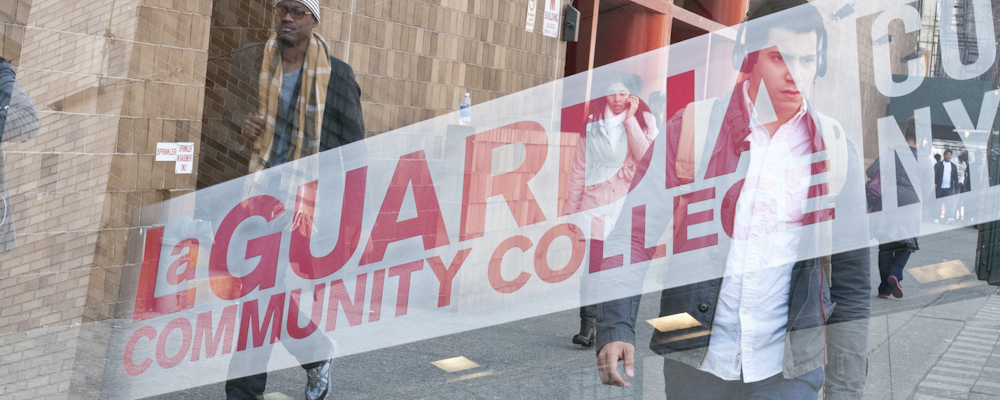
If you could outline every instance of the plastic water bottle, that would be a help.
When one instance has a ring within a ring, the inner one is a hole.
[[[469,93],[465,93],[464,97],[461,101],[460,106],[460,125],[467,126],[471,125],[471,107],[472,103]]]

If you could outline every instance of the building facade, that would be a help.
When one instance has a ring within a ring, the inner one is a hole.
[[[250,47],[270,39],[276,24],[270,0],[0,0],[0,55],[13,65],[19,83],[37,110],[41,128],[31,140],[1,145],[10,194],[4,199],[16,237],[16,247],[0,259],[0,398],[117,398],[140,392],[115,387],[125,354],[143,337],[132,334],[143,280],[150,261],[150,236],[177,214],[189,215],[185,201],[226,190],[236,180],[249,180],[252,141],[231,118],[225,96],[252,82],[236,81],[235,60]],[[509,249],[555,244],[562,235],[576,241],[576,227],[564,209],[573,155],[588,121],[590,102],[608,94],[597,82],[616,68],[630,69],[648,82],[636,95],[644,105],[658,92],[664,103],[646,111],[667,114],[749,75],[730,69],[737,28],[759,1],[630,0],[319,0],[320,22],[316,31],[329,45],[331,55],[350,65],[360,89],[366,140],[372,162],[390,160],[392,166],[366,173],[393,178],[359,196],[367,207],[386,207],[399,177],[404,180],[396,210],[376,210],[394,223],[406,212],[423,219],[422,188],[443,193],[456,187],[491,187],[476,204],[489,222],[497,199],[521,204],[502,230],[512,232],[546,219],[544,213],[534,214],[528,180],[550,173],[544,184],[559,195],[559,224],[535,242],[518,233],[502,244],[507,250],[474,259],[483,266],[456,280],[455,296],[478,296],[477,285],[491,288],[483,303],[455,299],[459,312],[474,313],[507,283],[516,282],[498,267]],[[881,14],[900,10],[889,2],[867,5],[834,0],[817,2],[833,36],[852,40],[833,40],[824,62],[846,83],[820,82],[827,95],[815,102],[819,108],[834,110],[855,129],[845,133],[857,147],[866,167],[880,155],[879,118],[913,111],[912,99],[896,99],[877,88],[878,73],[907,77],[907,56],[919,57],[925,77],[947,78],[941,60],[939,1],[918,1],[920,33],[892,21],[884,43],[873,34]],[[956,0],[962,65],[971,65],[980,57],[973,34],[977,0]],[[460,220],[462,243],[494,232],[466,233],[468,193],[440,196],[448,222]],[[457,111],[466,92],[483,113],[475,115],[491,122],[527,119],[482,131],[459,125]],[[524,259],[525,273],[555,284],[566,278],[545,266],[545,253]],[[164,144],[193,146],[187,171],[176,161],[160,161]],[[995,90],[998,77],[996,61],[962,93]],[[569,6],[580,12],[575,43],[562,40]],[[469,158],[441,168],[451,181],[429,181],[436,161],[452,161],[454,153]],[[593,252],[584,262],[573,241],[565,257],[599,273]],[[369,271],[373,280],[402,277],[402,265]],[[392,153],[419,140],[438,145],[404,155]],[[519,132],[532,132],[515,151],[504,147]],[[445,284],[429,280],[426,296],[443,296]],[[206,272],[190,285],[207,293],[212,284]],[[549,110],[517,108],[545,96]],[[439,280],[451,272],[442,265],[429,264]],[[645,249],[655,261],[668,251],[655,246]],[[990,8],[995,33],[1000,9],[993,1]],[[405,300],[396,299],[396,317],[407,313]],[[504,161],[482,162],[485,155],[508,154]],[[433,253],[431,234],[422,233],[424,249]],[[886,53],[892,62],[883,69],[876,59]],[[362,251],[388,245],[371,240]],[[692,72],[682,80],[672,81],[675,72]],[[414,172],[402,168],[403,160],[414,161]],[[365,219],[364,232],[374,230],[372,218]],[[708,44],[702,49],[690,49],[696,39]],[[154,271],[152,298],[160,294]],[[366,278],[358,276],[362,302]],[[845,97],[858,109],[840,107]],[[665,48],[674,47],[691,53],[668,53]],[[546,291],[533,289],[520,300]],[[297,186],[300,201],[308,185]],[[543,133],[566,140],[556,144]],[[509,172],[517,178],[494,179]],[[543,170],[542,163],[560,163]]]

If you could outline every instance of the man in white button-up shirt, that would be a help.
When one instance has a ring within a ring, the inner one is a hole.
[[[951,196],[955,194],[955,185],[959,178],[956,167],[951,160],[952,154],[952,150],[945,150],[943,154],[943,159],[934,166],[935,173],[936,195],[939,198]],[[955,218],[955,211],[952,203],[945,201],[945,217],[951,219]]]
[[[789,168],[788,160],[810,152],[811,144],[805,103],[800,102],[798,110],[789,118],[785,115],[778,116],[781,126],[769,128],[758,121],[756,111],[750,114],[751,134],[746,138],[750,143],[750,167],[736,207],[733,242],[729,250],[715,318],[716,331],[710,344],[706,358],[700,369],[727,380],[760,381],[781,372],[785,329],[787,324],[788,296],[792,268],[796,260],[799,233],[794,228],[802,226],[803,216],[800,209],[793,206],[807,199],[808,187],[798,183],[810,175],[809,165]],[[756,110],[749,94],[752,90],[750,81],[745,81],[741,92],[747,110]],[[777,47],[761,52],[765,58],[777,52]]]
[[[818,172],[811,156],[828,149],[818,130],[821,115],[813,113],[805,99],[822,65],[826,32],[819,12],[805,1],[765,0],[748,13],[748,21],[796,7],[765,32],[747,32],[746,47],[755,50],[746,56],[741,71],[745,74],[726,100],[716,101],[711,112],[695,115],[693,104],[670,120],[665,129],[667,166],[680,157],[684,118],[708,119],[720,129],[703,179],[745,173],[730,217],[731,243],[723,252],[724,277],[665,290],[661,296],[661,317],[686,316],[699,324],[655,332],[650,348],[666,357],[664,374],[667,398],[815,398],[825,383],[827,398],[860,398],[864,384],[867,329],[824,328],[827,323],[865,321],[869,312],[870,291],[868,249],[832,255],[831,286],[827,286],[826,273],[821,259],[799,260],[802,226],[814,223],[816,214],[804,211],[802,204],[814,196],[815,186],[801,184]],[[626,376],[633,376],[634,328],[638,296],[600,304],[597,338],[599,371],[604,384],[629,386],[617,372],[617,361],[624,360]],[[852,144],[848,151],[830,152],[839,164],[848,166],[845,190],[863,187],[859,158]],[[668,166],[665,179],[667,189],[689,182]],[[837,368],[825,368],[828,356],[836,361]],[[646,198],[639,201],[651,203],[663,200]],[[846,201],[838,209],[855,205]]]

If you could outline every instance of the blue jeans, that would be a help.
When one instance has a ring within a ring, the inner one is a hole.
[[[734,381],[726,381],[712,374],[673,360],[665,359],[664,367],[665,389],[668,400],[685,399],[816,399],[825,379],[823,368],[818,368],[801,376],[786,380],[781,373],[761,381],[750,383],[745,383],[740,380]]]
[[[904,244],[897,242],[893,242],[879,245],[879,255],[878,257],[881,282],[877,292],[881,295],[887,295],[891,294],[891,288],[888,282],[888,276],[895,276],[899,281],[903,281],[903,270],[911,252]]]

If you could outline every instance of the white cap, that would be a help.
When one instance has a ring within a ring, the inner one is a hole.
[[[314,17],[320,22],[320,8],[317,0],[291,0],[296,1],[301,3],[307,7],[312,12]],[[281,2],[285,0],[274,0],[273,6],[277,6]]]

